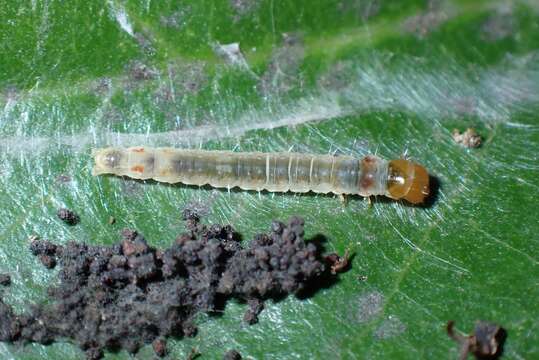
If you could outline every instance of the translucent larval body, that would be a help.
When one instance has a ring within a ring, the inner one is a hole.
[[[418,166],[428,175],[422,167],[405,160],[388,161],[372,155],[359,159],[348,156],[315,155],[288,152],[274,153],[193,150],[184,149],[167,148],[130,147],[132,148],[109,148],[99,149],[94,152],[95,162],[92,175],[110,174],[138,179],[152,179],[156,181],[170,183],[182,183],[192,185],[208,185],[219,188],[229,188],[238,187],[245,190],[251,190],[277,192],[303,192],[350,194],[363,196],[384,195],[393,198],[405,198],[414,183],[409,181],[410,169],[421,175],[421,171],[415,171]],[[428,179],[426,185],[419,190],[428,194]],[[418,203],[424,201],[416,196],[411,202]],[[392,167],[391,162],[399,162],[397,167]],[[402,167],[409,162],[411,167]],[[402,169],[409,172],[402,174]],[[398,197],[391,194],[398,192]]]

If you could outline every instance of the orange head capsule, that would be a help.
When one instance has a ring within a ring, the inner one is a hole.
[[[388,168],[387,191],[387,196],[394,199],[403,199],[413,204],[422,204],[430,192],[429,183],[429,175],[423,166],[403,159],[389,161]]]

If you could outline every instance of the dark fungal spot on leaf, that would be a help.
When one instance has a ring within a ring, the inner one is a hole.
[[[157,356],[166,356],[166,342],[167,337],[197,336],[194,318],[200,311],[218,315],[223,312],[227,299],[234,298],[249,305],[244,320],[250,324],[256,323],[267,299],[281,299],[290,294],[300,295],[310,288],[315,291],[325,284],[320,280],[327,276],[332,277],[321,253],[323,249],[317,241],[305,242],[302,218],[292,217],[288,223],[274,222],[269,233],[257,235],[245,248],[239,241],[240,237],[231,226],[201,224],[199,215],[190,209],[184,211],[187,231],[179,235],[171,248],[157,249],[149,245],[141,234],[131,229],[122,230],[120,242],[110,246],[95,246],[75,242],[59,245],[32,237],[29,250],[48,267],[57,263],[60,268],[57,282],[48,289],[49,301],[31,308],[21,314],[15,314],[12,308],[0,299],[0,340],[11,342],[32,342],[47,344],[68,338],[85,351],[87,359],[100,359],[108,351],[124,350],[135,354],[142,346],[151,344]],[[189,356],[194,359],[199,353],[195,350]]]

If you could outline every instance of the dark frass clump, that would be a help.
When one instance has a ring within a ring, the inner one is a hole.
[[[304,241],[303,220],[295,217],[286,224],[274,221],[270,233],[256,236],[245,249],[238,240],[239,236],[232,227],[216,225],[208,226],[201,224],[198,214],[187,212],[183,215],[188,230],[179,236],[171,247],[161,250],[149,246],[142,235],[132,230],[123,230],[121,242],[111,246],[92,246],[71,241],[64,246],[33,238],[29,249],[47,267],[60,266],[58,285],[48,288],[50,299],[46,305],[35,306],[21,315],[15,314],[12,308],[0,299],[0,341],[24,341],[45,344],[69,338],[84,350],[88,359],[100,359],[106,350],[115,351],[123,349],[135,354],[144,344],[151,344],[157,356],[166,356],[166,337],[196,336],[197,330],[193,319],[199,311],[211,313],[221,311],[227,299],[234,298],[249,303],[244,319],[249,324],[256,323],[265,299],[283,297],[289,294],[297,294],[313,284],[320,287],[322,277],[332,276],[329,267],[325,266],[320,246]]]
[[[237,351],[233,349],[226,352],[223,358],[223,360],[241,360],[242,358],[241,354]]]
[[[76,225],[80,220],[79,216],[76,213],[71,210],[64,208],[62,208],[57,211],[57,217],[64,222],[69,225]]]
[[[11,279],[10,275],[6,274],[0,274],[0,285],[5,286],[9,286],[11,283]]]
[[[156,355],[160,357],[164,357],[166,354],[166,341],[163,339],[157,339],[152,342],[152,346],[154,351]]]

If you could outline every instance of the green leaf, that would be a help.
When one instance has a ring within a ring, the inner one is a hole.
[[[28,238],[34,234],[61,244],[73,240],[97,244],[114,244],[123,226],[139,229],[153,246],[167,247],[183,229],[179,214],[186,205],[204,209],[207,223],[230,223],[248,239],[268,229],[271,220],[299,215],[305,218],[307,235],[323,234],[328,237],[327,249],[341,254],[349,247],[355,254],[351,270],[341,275],[338,283],[304,300],[291,297],[267,305],[257,325],[247,327],[240,321],[246,305],[230,302],[221,318],[199,317],[199,333],[195,338],[170,341],[171,357],[186,357],[194,346],[206,359],[220,358],[226,349],[236,348],[246,357],[274,359],[295,358],[457,358],[458,348],[445,334],[445,322],[454,319],[461,333],[470,333],[476,319],[495,321],[509,332],[504,354],[509,358],[539,357],[539,286],[539,224],[537,220],[539,189],[539,7],[532,1],[389,1],[381,0],[319,1],[227,0],[157,1],[39,1],[27,2],[3,1],[0,13],[0,272],[12,274],[13,284],[2,294],[20,313],[30,304],[46,301],[46,290],[57,272],[46,270],[28,250]],[[362,155],[375,153],[391,160],[406,152],[440,181],[436,199],[429,207],[412,207],[377,198],[371,206],[360,198],[351,198],[345,206],[333,195],[259,193],[145,183],[120,178],[91,176],[91,149],[109,144],[182,147],[244,151],[289,151]],[[83,352],[67,342],[49,346],[0,344],[1,357],[27,359],[79,359]],[[453,142],[451,131],[473,127],[484,137],[482,147],[468,150]],[[55,217],[56,209],[66,206],[81,214],[81,225],[68,228]],[[240,57],[222,55],[222,45],[239,43]],[[143,348],[139,358],[152,358],[151,347]],[[110,359],[127,359],[127,353],[107,354]],[[107,224],[111,215],[117,219],[114,225]]]

